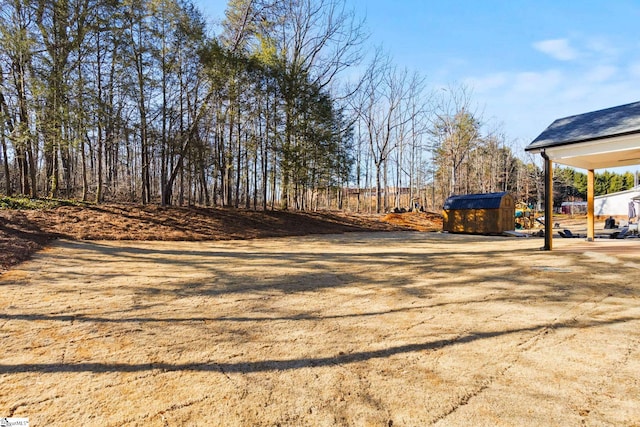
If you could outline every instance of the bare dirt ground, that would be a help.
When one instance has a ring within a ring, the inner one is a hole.
[[[315,234],[323,234],[359,231],[391,231],[405,230],[434,231],[442,229],[442,219],[439,214],[419,212],[403,214],[352,214],[336,212],[254,211],[250,210],[188,207],[162,207],[155,205],[110,204],[110,205],[63,206],[49,209],[30,210],[0,209],[0,272],[29,258],[33,253],[46,247],[50,241],[61,238],[80,240],[148,240],[191,241],[244,239]]]
[[[553,252],[540,252],[541,239],[451,235],[440,233],[396,231],[381,233],[363,232],[241,240],[197,241],[98,241],[60,239],[0,276],[0,337],[3,349],[0,359],[0,417],[29,417],[30,425],[135,426],[296,426],[539,425],[640,426],[640,239],[587,243],[582,239],[556,239]]]

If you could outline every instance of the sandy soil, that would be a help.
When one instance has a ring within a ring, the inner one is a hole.
[[[335,212],[271,211],[256,211],[241,209],[185,207],[163,207],[155,205],[112,204],[87,206],[64,205],[48,209],[24,210],[0,209],[0,273],[10,267],[30,258],[32,254],[44,248],[53,240],[63,238],[77,240],[148,240],[190,241],[248,239],[283,236],[296,236],[314,234],[327,234],[360,231],[395,231],[404,230],[433,231],[442,229],[442,218],[440,214],[421,212],[382,215],[374,214]]]
[[[31,425],[138,426],[276,426],[559,425],[640,425],[640,250],[639,240],[606,242],[610,250],[601,251],[579,239],[556,240],[553,252],[540,252],[541,239],[460,236],[419,232],[358,233],[219,242],[60,241],[0,277],[0,335],[3,346],[0,367],[0,416],[29,417]],[[611,250],[611,244],[628,247],[626,251]]]

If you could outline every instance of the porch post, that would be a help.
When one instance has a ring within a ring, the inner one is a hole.
[[[545,210],[544,247],[540,248],[541,250],[552,251],[553,216],[553,177],[552,162],[543,149],[541,153],[544,160],[544,170],[545,192]]]
[[[587,237],[586,241],[593,241],[595,236],[595,229],[594,206],[594,170],[589,168],[587,176]]]

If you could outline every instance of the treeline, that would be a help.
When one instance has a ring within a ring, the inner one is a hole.
[[[553,172],[554,176],[554,205],[559,206],[564,201],[587,201],[587,174],[570,168],[555,167]],[[626,172],[621,174],[604,170],[602,173],[595,173],[594,180],[594,194],[596,196],[614,193],[631,189],[638,185],[637,177],[631,172]]]
[[[106,200],[163,201],[173,200],[173,192],[180,180],[187,180],[194,190],[181,193],[179,197],[206,199],[205,193],[209,186],[200,174],[192,173],[212,160],[204,157],[202,131],[209,89],[204,87],[202,54],[208,49],[203,19],[192,5],[167,1],[135,1],[83,0],[37,1],[1,0],[0,5],[0,108],[2,115],[0,130],[5,194],[20,193],[34,197],[41,196],[92,199],[98,202]]]
[[[71,198],[97,202],[110,201],[251,208],[340,209],[377,211],[420,205],[438,211],[448,194],[507,191],[528,202],[542,199],[542,172],[536,165],[523,163],[513,152],[513,142],[499,131],[487,131],[488,126],[474,110],[470,92],[465,87],[430,88],[422,75],[399,67],[380,49],[368,52],[364,22],[346,7],[346,0],[230,0],[221,25],[210,29],[196,7],[187,0],[114,1],[110,0],[0,0],[0,191],[6,194]]]
[[[306,194],[346,184],[351,164],[349,143],[353,125],[331,96],[336,74],[356,61],[361,36],[339,1],[237,1],[230,4],[223,34],[212,38],[199,11],[186,0],[144,0],[140,1],[82,0],[39,1],[1,0],[0,5],[0,95],[3,191],[33,196],[76,197],[86,200],[125,200],[142,202],[262,207],[280,205],[308,208]],[[259,38],[260,50],[247,48]]]

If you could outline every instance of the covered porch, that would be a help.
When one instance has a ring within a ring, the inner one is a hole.
[[[556,163],[586,170],[588,179],[587,202],[587,241],[593,241],[595,233],[594,196],[594,182],[595,170],[636,165],[640,164],[640,101],[615,107],[558,119],[549,126],[532,142],[526,147],[525,151],[541,155],[544,161],[545,185],[545,242],[543,250],[552,250],[553,244],[553,164]]]

